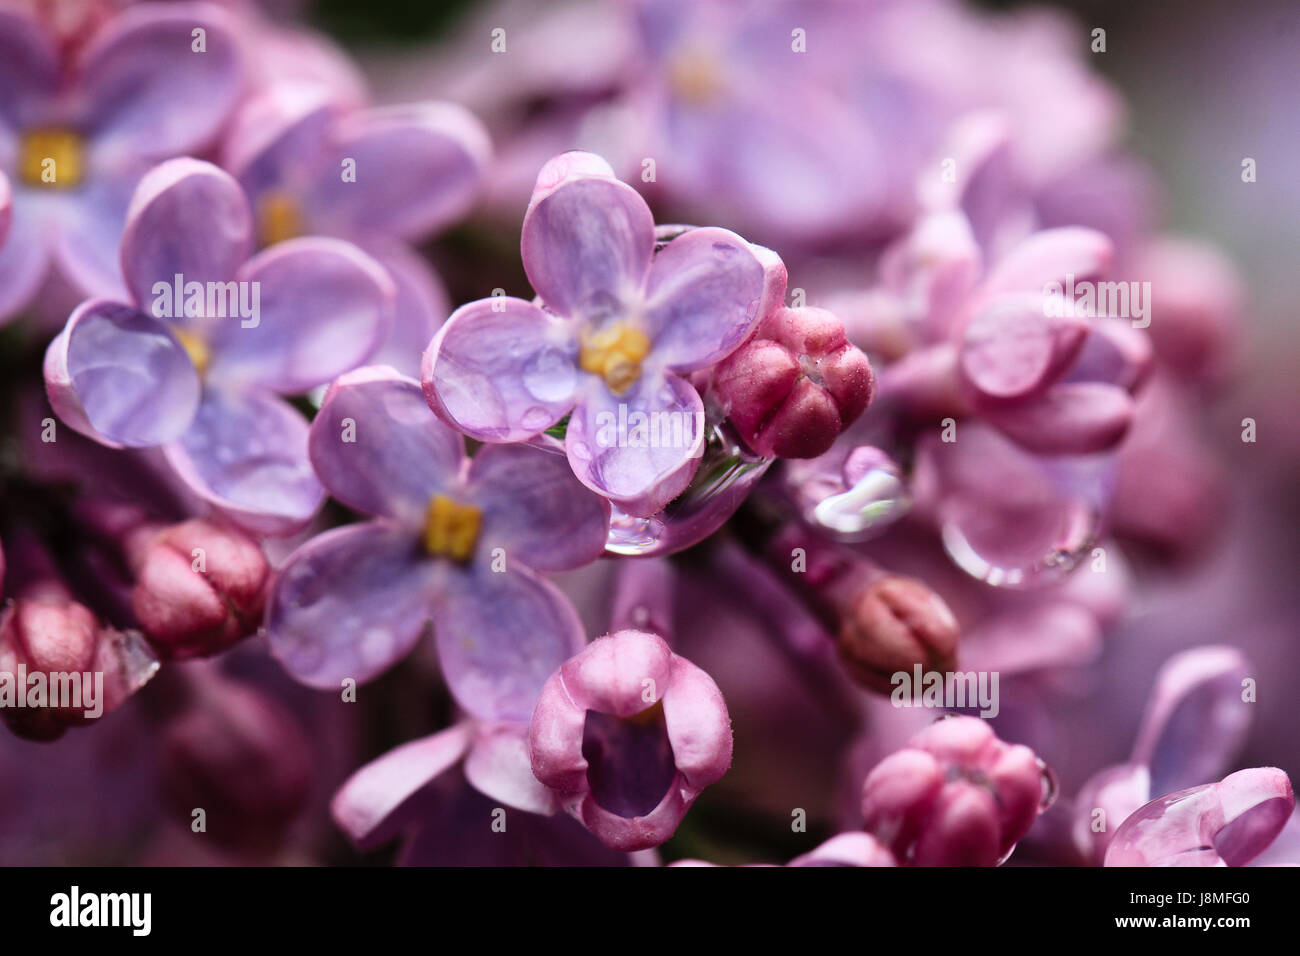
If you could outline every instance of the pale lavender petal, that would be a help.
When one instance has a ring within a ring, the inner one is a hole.
[[[86,295],[126,300],[129,294],[123,280],[119,244],[124,230],[135,177],[97,176],[82,185],[75,203],[68,204],[54,249],[60,272]],[[149,303],[141,302],[146,312]]]
[[[209,7],[139,5],[114,18],[88,45],[79,64],[81,91],[98,150],[110,146],[128,156],[161,157],[197,151],[215,136],[239,97],[242,85],[239,43],[229,22],[219,10]],[[203,29],[205,50],[195,52],[193,30]]]
[[[495,573],[484,561],[463,572],[451,570],[439,594],[434,614],[436,639],[443,676],[460,706],[481,719],[526,721],[531,715],[538,692],[551,673],[582,646],[584,638],[581,622],[567,598],[553,585],[517,563]]]
[[[456,764],[465,753],[471,738],[471,723],[461,723],[433,735],[409,742],[387,753],[354,772],[332,798],[330,806],[333,820],[356,843],[364,848],[380,844],[390,836],[386,826],[400,807],[426,785]]]
[[[557,441],[553,451],[525,445],[490,445],[481,449],[473,458],[468,478],[470,500],[483,510],[482,540],[484,548],[502,548],[508,561],[518,561],[531,568],[546,571],[572,569],[591,562],[602,556],[608,534],[610,506],[607,500],[593,493],[576,479]]]
[[[395,292],[391,279],[380,265],[354,245],[335,239],[312,237],[281,242],[250,259],[235,275],[241,306],[237,316],[218,319],[212,339],[212,362],[209,374],[213,380],[259,386],[285,394],[302,393],[362,364],[380,345],[391,323]],[[246,295],[250,304],[261,308],[243,309]],[[246,319],[244,312],[257,313]]]
[[[0,138],[15,133],[39,121],[44,114],[58,86],[59,75],[59,54],[52,35],[31,18],[13,9],[0,10],[0,125],[7,128],[0,131]]]
[[[1038,232],[1017,246],[992,268],[981,290],[982,295],[991,296],[1007,292],[1042,292],[1049,283],[1065,284],[1070,277],[1074,282],[1093,281],[1108,271],[1114,258],[1114,249],[1110,240],[1098,231],[1077,227],[1063,227]]]
[[[201,386],[197,372],[184,348],[164,325],[130,306],[94,299],[80,306],[47,350],[44,368],[46,387],[52,408],[68,426],[106,445],[136,447],[158,445],[176,439],[189,428],[199,407]]]
[[[552,426],[572,407],[578,378],[577,366],[578,345],[573,325],[544,311],[532,303],[509,297],[495,297],[472,302],[456,310],[431,341],[422,363],[422,383],[430,405],[441,418],[477,440],[496,442],[519,441]]]
[[[40,289],[47,275],[53,237],[51,225],[37,204],[20,202],[12,211],[8,239],[0,245],[0,322],[7,320],[29,304]]]
[[[748,336],[759,319],[764,300],[765,280],[764,265],[748,242],[728,230],[713,228],[693,229],[672,240],[653,258],[646,289],[646,311],[655,361],[676,371],[688,371],[713,365],[734,351]]]
[[[545,190],[541,184],[552,176],[545,168],[522,227],[521,250],[524,268],[533,287],[549,308],[565,316],[596,322],[621,314],[641,297],[654,244],[654,225],[650,210],[639,194],[626,184],[603,176],[581,175],[565,179],[557,186]]]
[[[292,554],[277,576],[267,607],[266,628],[271,652],[296,680],[318,689],[340,691],[348,679],[360,684],[375,678],[405,656],[423,633],[430,618],[435,566],[421,551],[416,533],[381,522],[370,522],[340,527],[315,537]]]
[[[1174,656],[1161,667],[1134,748],[1132,760],[1150,767],[1152,779],[1151,792],[1158,795],[1201,784],[1220,776],[1244,745],[1252,721],[1254,705],[1243,701],[1243,684],[1252,670],[1241,652],[1226,646],[1207,646],[1185,651]]]
[[[615,502],[626,513],[641,517],[655,514],[686,488],[698,467],[704,445],[704,408],[699,396],[689,383],[670,373],[657,378],[642,376],[626,395],[615,396],[599,381],[590,379],[585,396],[575,407],[566,430],[566,451],[575,475],[591,489]]]
[[[329,231],[341,234],[374,233],[415,240],[428,235],[464,216],[476,198],[491,150],[487,134],[481,123],[465,109],[452,103],[429,102],[361,111],[341,118],[331,131],[331,154],[321,168],[323,175],[310,189],[309,205]],[[344,159],[355,162],[355,181],[344,181],[341,172]]]
[[[122,267],[127,285],[141,309],[148,312],[155,299],[154,283],[165,283],[169,291],[178,273],[185,282],[227,282],[252,251],[253,227],[249,206],[237,182],[227,173],[206,162],[181,157],[155,166],[139,183],[131,202],[121,246]]]
[[[1117,386],[1098,382],[1058,383],[1038,398],[1006,407],[984,408],[984,417],[1027,450],[1044,455],[1082,455],[1111,450],[1123,440],[1133,420],[1135,402],[1126,390]]]
[[[346,374],[331,385],[312,424],[309,445],[312,464],[330,494],[350,508],[373,515],[392,517],[417,527],[423,522],[431,496],[456,484],[465,456],[464,439],[432,414],[417,383],[387,368],[371,366]]]
[[[465,778],[481,793],[507,806],[537,814],[550,815],[559,808],[559,802],[552,791],[536,779],[532,772],[527,743],[528,725],[523,723],[479,724],[464,764]]]
[[[191,427],[179,439],[165,447],[166,458],[190,489],[245,528],[261,534],[284,535],[300,529],[311,519],[323,501],[324,491],[311,468],[307,447],[309,425],[301,413],[273,394],[252,390],[238,394],[207,387]]]
[[[396,241],[369,240],[361,246],[384,267],[393,281],[396,293],[393,319],[384,342],[370,360],[372,364],[388,365],[405,375],[419,379],[422,354],[433,337],[452,311],[449,296],[440,278],[429,263],[403,243]]]

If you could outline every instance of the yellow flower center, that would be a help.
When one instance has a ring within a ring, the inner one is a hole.
[[[80,184],[84,175],[84,150],[82,137],[78,133],[64,128],[50,127],[31,129],[25,132],[21,141],[19,169],[22,180],[28,185],[61,188],[71,188]]]
[[[259,200],[259,235],[263,245],[270,245],[297,237],[303,234],[302,212],[301,205],[297,199],[286,191],[278,190],[268,193]]]
[[[579,354],[579,364],[583,370],[601,376],[613,393],[622,395],[641,375],[641,363],[649,352],[650,344],[649,337],[637,327],[623,323],[617,323],[599,331],[584,335]]]
[[[722,83],[716,63],[716,57],[707,52],[697,49],[685,49],[673,55],[668,66],[668,78],[670,86],[680,100],[695,105],[704,105],[714,100],[721,91]]]
[[[172,333],[183,347],[193,363],[201,378],[206,372],[211,360],[211,351],[203,337],[196,332],[178,327],[172,327]]]
[[[482,524],[482,513],[479,508],[458,502],[442,494],[432,496],[428,506],[424,530],[424,543],[426,551],[430,556],[443,556],[464,564],[472,557]]]

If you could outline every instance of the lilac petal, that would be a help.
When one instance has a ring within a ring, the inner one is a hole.
[[[51,34],[33,19],[15,10],[0,10],[0,127],[8,127],[4,132],[16,133],[40,120],[57,88],[59,79],[59,54]]]
[[[548,307],[564,316],[595,322],[620,313],[641,296],[654,244],[654,222],[647,204],[635,190],[614,179],[587,175],[568,178],[550,190],[541,189],[543,177],[523,222],[521,248],[524,267],[532,286]]]
[[[1151,767],[1152,793],[1162,794],[1201,784],[1220,776],[1244,745],[1252,721],[1253,706],[1242,701],[1243,683],[1250,673],[1250,666],[1238,650],[1224,645],[1195,648],[1173,656],[1160,670],[1135,743],[1132,760]]]
[[[248,203],[236,180],[210,163],[181,157],[158,165],[142,178],[132,199],[121,245],[122,269],[129,289],[141,308],[147,311],[155,298],[154,283],[165,283],[170,291],[177,273],[187,282],[224,282],[232,279],[253,248],[253,225]]]
[[[284,535],[300,529],[311,519],[323,501],[324,492],[311,467],[308,455],[308,423],[300,413],[274,394],[253,391],[237,394],[207,387],[191,427],[178,440],[164,447],[167,460],[190,489],[248,530],[267,535]]]
[[[222,166],[236,176],[254,205],[270,190],[301,190],[304,170],[313,170],[320,164],[328,143],[328,132],[344,108],[328,88],[316,84],[292,82],[276,84],[251,99],[237,111],[223,139]]]
[[[1107,768],[1088,779],[1081,788],[1073,804],[1071,831],[1072,842],[1086,860],[1101,864],[1104,860],[1106,851],[1122,823],[1151,799],[1151,776],[1148,768],[1141,764],[1130,763]],[[1096,810],[1104,811],[1104,818],[1097,815]]]
[[[1044,455],[1079,455],[1111,450],[1125,437],[1133,418],[1134,404],[1129,392],[1117,386],[1101,383],[1062,383],[1052,387],[1040,398],[1005,408],[988,408],[984,410],[985,418],[1026,449]]]
[[[713,679],[697,665],[674,654],[670,682],[662,697],[667,732],[676,766],[684,778],[683,789],[692,800],[698,791],[720,779],[731,766],[733,741],[731,723],[723,696]]]
[[[578,344],[571,324],[549,314],[532,303],[512,297],[495,297],[472,302],[456,310],[435,336],[423,358],[422,381],[430,405],[441,418],[477,440],[496,442],[518,441],[538,433],[556,423],[573,405],[577,377]]]
[[[0,322],[10,318],[30,303],[40,289],[48,271],[52,245],[51,228],[48,219],[34,203],[21,203],[12,209],[8,240],[0,244]]]
[[[592,562],[602,555],[608,534],[610,503],[585,487],[575,477],[557,442],[553,452],[524,445],[492,445],[482,448],[472,460],[468,480],[470,499],[483,510],[482,547],[503,548],[508,560],[520,562],[533,569],[546,571],[567,570]]]
[[[132,193],[133,177],[98,176],[81,187],[75,204],[69,204],[70,220],[59,231],[54,249],[61,274],[87,295],[125,300],[130,295],[123,281],[119,244],[122,237]]]
[[[908,235],[887,249],[881,258],[880,273],[883,284],[909,302],[919,299],[917,323],[926,341],[936,341],[944,335],[976,284],[982,265],[982,256],[967,219],[958,212],[940,212],[924,215]]]
[[[313,467],[330,494],[347,506],[366,514],[396,518],[415,527],[423,522],[431,495],[456,483],[466,454],[462,437],[437,419],[429,410],[418,383],[400,376],[390,369],[371,366],[343,375],[330,388],[310,429],[309,450]]]
[[[317,536],[294,552],[280,571],[268,602],[266,625],[270,651],[296,680],[315,688],[338,691],[349,678],[359,684],[375,678],[407,654],[425,630],[433,601],[434,563],[426,559],[413,532],[381,522],[369,522],[340,527]]]
[[[147,5],[131,8],[113,19],[86,47],[79,67],[86,112],[94,124],[90,132],[100,145],[109,143],[126,156],[162,157],[200,150],[215,136],[240,95],[242,82],[238,41],[228,21],[217,10],[175,9]],[[197,28],[205,31],[205,52],[194,52],[192,33]]]
[[[527,743],[527,725],[522,723],[479,725],[464,764],[465,779],[481,793],[504,805],[536,814],[551,815],[560,808],[555,793],[537,780],[532,772]]]
[[[409,742],[385,754],[354,772],[332,798],[330,807],[333,820],[359,846],[366,848],[385,842],[389,834],[385,826],[400,807],[426,785],[456,764],[465,753],[471,738],[471,723],[460,723],[433,735]]]
[[[654,361],[681,373],[710,366],[731,354],[748,336],[761,316],[765,286],[764,266],[748,242],[727,230],[715,228],[694,229],[672,240],[653,258],[646,289],[646,309]]]
[[[863,867],[892,867],[898,865],[892,853],[872,835],[864,832],[845,832],[832,837],[813,850],[790,861],[786,866],[795,867],[815,867],[838,866]]]
[[[1114,258],[1113,244],[1104,234],[1080,227],[1063,227],[1037,232],[1021,243],[992,268],[981,290],[984,296],[992,296],[1007,292],[1042,292],[1049,283],[1065,284],[1069,275],[1075,282],[1092,281],[1107,272]]]
[[[1218,783],[1175,792],[1156,799],[1129,816],[1117,830],[1105,858],[1106,866],[1240,866],[1248,863],[1267,848],[1287,824],[1296,804],[1288,776],[1278,768],[1266,767],[1238,771]]]
[[[241,297],[246,289],[259,288],[260,314],[247,318],[240,316],[220,319],[212,339],[211,379],[264,387],[287,395],[304,392],[362,364],[381,344],[391,321],[395,291],[386,270],[355,246],[341,240],[313,237],[280,242],[251,259],[235,273]]]
[[[164,325],[129,306],[94,299],[79,306],[47,350],[44,367],[47,392],[53,409],[68,426],[106,445],[131,447],[154,446],[176,439],[191,425],[199,406],[201,386],[197,372],[186,351]]]
[[[422,239],[465,215],[476,198],[490,154],[490,143],[483,125],[465,109],[452,103],[429,102],[361,111],[341,119],[331,131],[333,157],[321,165],[322,177],[312,187],[309,205],[333,230],[342,234],[373,233],[408,239]],[[343,159],[355,160],[356,182],[344,182],[340,174]]]
[[[654,515],[688,486],[699,464],[704,445],[704,409],[699,395],[689,383],[673,374],[658,377],[644,376],[624,396],[614,396],[601,382],[593,381],[588,385],[586,397],[575,406],[566,431],[566,451],[575,475],[588,487],[617,504],[626,513],[640,517]]]
[[[419,379],[422,353],[452,311],[448,294],[441,280],[427,261],[403,243],[397,241],[369,240],[361,247],[384,267],[394,284],[396,294],[393,319],[386,337],[379,349],[370,359],[371,363],[391,366],[401,373]]]
[[[1038,395],[1062,374],[1078,355],[1088,337],[1088,324],[1085,319],[1057,318],[1044,316],[1044,300],[1042,294],[1027,293],[997,298],[975,315],[963,328],[959,361],[964,380],[982,395],[995,400],[1024,399]]]
[[[444,679],[461,707],[478,717],[489,720],[528,721],[542,683],[583,644],[582,625],[570,602],[556,587],[517,563],[500,572],[491,571],[484,561],[465,571],[450,571],[434,610],[435,634]]]

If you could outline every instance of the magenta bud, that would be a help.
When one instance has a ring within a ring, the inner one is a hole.
[[[841,660],[855,681],[873,691],[890,692],[892,675],[901,672],[911,673],[918,664],[925,671],[947,671],[954,667],[959,631],[957,620],[942,598],[921,580],[885,573],[851,593],[842,603],[837,641]]]
[[[597,639],[559,668],[542,687],[529,728],[529,753],[534,776],[557,793],[566,810],[609,847],[623,851],[645,850],[668,840],[699,793],[724,775],[732,761],[732,733],[726,705],[715,683],[703,670],[673,652],[659,636],[635,630],[625,630]]]
[[[986,722],[976,717],[956,717],[936,722],[916,736],[906,747],[884,759],[868,775],[861,798],[866,829],[887,846],[904,866],[993,866],[1004,860],[1046,806],[1044,768],[1029,748],[1000,741]]]
[[[7,685],[0,688],[0,714],[15,734],[34,740],[54,740],[71,726],[82,722],[87,707],[56,706],[52,686],[59,675],[77,675],[79,683],[83,675],[92,674],[100,623],[87,608],[70,600],[37,598],[16,600],[0,620],[0,680]]]
[[[231,526],[197,518],[161,530],[141,531],[129,546],[136,569],[136,582],[132,595],[132,607],[142,630],[165,658],[180,659],[215,654],[255,631],[260,620],[270,568],[257,542]]]
[[[309,742],[297,721],[283,706],[256,689],[209,674],[203,674],[188,707],[168,722],[164,736],[161,774],[164,797],[175,815],[188,828],[195,822],[195,810],[202,810],[206,834],[226,849],[260,853],[274,848],[306,803],[313,777]]]
[[[866,409],[874,390],[873,374],[866,356],[848,341],[843,325],[832,313],[818,308],[780,309],[764,321],[753,338],[715,368],[712,388],[747,444],[757,453],[769,457],[810,458],[825,453],[838,435]]]

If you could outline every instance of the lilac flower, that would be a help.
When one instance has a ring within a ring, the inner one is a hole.
[[[390,319],[393,291],[386,273],[358,248],[335,239],[306,238],[283,243],[250,259],[252,220],[247,203],[235,180],[214,166],[189,158],[163,162],[142,180],[133,200],[122,248],[122,270],[131,297],[127,303],[95,298],[78,306],[45,354],[45,379],[51,405],[62,420],[81,433],[111,447],[163,446],[168,462],[197,494],[244,526],[263,533],[285,533],[306,524],[324,496],[306,456],[307,422],[279,396],[302,393],[361,363],[379,344]]]
[[[268,604],[267,625],[272,652],[295,678],[317,688],[338,688],[346,678],[361,682],[375,677],[407,653],[432,621],[444,678],[461,707],[488,720],[527,720],[539,688],[554,668],[582,646],[582,627],[568,599],[533,571],[572,569],[600,557],[608,529],[608,504],[576,482],[557,452],[521,445],[488,446],[467,459],[462,438],[431,414],[416,383],[387,368],[369,367],[342,376],[331,387],[311,428],[310,455],[317,472],[335,499],[373,519],[324,533],[299,548],[281,569]]]
[[[470,436],[488,442],[517,441],[545,430],[570,413],[564,444],[577,478],[631,515],[648,516],[658,512],[690,483],[704,444],[704,408],[697,391],[682,375],[711,366],[736,349],[783,294],[785,270],[775,255],[719,228],[688,230],[656,251],[654,224],[646,203],[597,156],[573,151],[554,158],[542,169],[522,228],[523,265],[541,304],[503,296],[479,300],[459,308],[433,339],[423,361],[423,382],[430,404],[441,417]]]
[[[205,147],[218,132],[241,92],[241,63],[235,36],[222,11],[202,4],[150,5],[129,9],[105,23],[73,59],[61,53],[58,39],[48,29],[13,10],[0,11],[0,59],[7,64],[0,82],[0,166],[15,190],[11,241],[0,250],[0,319],[12,316],[32,300],[53,262],[62,277],[85,294],[120,296],[122,286],[116,256],[132,188],[152,162]],[[196,52],[194,30],[203,30],[204,49]]]
[[[535,777],[558,794],[566,809],[606,845],[619,850],[648,849],[669,839],[700,791],[725,775],[732,759],[732,733],[725,703],[713,679],[693,664],[674,654],[661,637],[641,631],[625,630],[598,639],[555,671],[542,689],[529,728],[529,751]]]
[[[1242,770],[1227,776],[1222,781],[1172,793],[1148,803],[1128,817],[1116,832],[1104,859],[1106,866],[1244,866],[1268,848],[1291,820],[1296,803],[1289,776],[1279,768],[1265,767]]]
[[[976,717],[956,717],[936,722],[916,736],[908,746],[882,761],[868,776],[862,792],[862,810],[867,830],[879,837],[905,865],[992,866],[1006,858],[1045,806],[1045,770],[1029,748],[999,741],[988,724]]]
[[[386,266],[397,288],[396,320],[384,351],[375,358],[413,375],[418,371],[418,356],[449,311],[446,293],[430,266],[405,244],[425,239],[465,214],[479,193],[491,148],[484,128],[468,111],[451,103],[433,102],[369,109],[352,109],[338,94],[319,84],[280,82],[241,109],[226,140],[223,165],[237,177],[254,206],[259,243],[268,245],[304,234],[333,236],[355,242]]]
[[[419,865],[627,865],[630,857],[604,848],[567,816],[557,815],[558,801],[532,774],[527,751],[527,724],[504,722],[482,722],[468,719],[436,734],[404,744],[356,771],[335,794],[330,808],[337,825],[363,850],[384,844],[400,832],[405,835],[402,863]],[[504,813],[504,833],[498,826]]]

